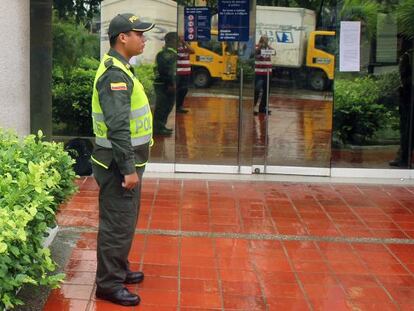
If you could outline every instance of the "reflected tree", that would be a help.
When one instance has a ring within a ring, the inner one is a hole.
[[[94,15],[100,12],[100,5],[103,0],[53,0],[53,8],[57,11],[58,17],[62,19],[74,17],[77,23],[83,23],[88,27]]]
[[[405,37],[409,39],[413,39],[414,37],[414,0],[406,0],[401,2],[401,3],[397,8],[397,19],[399,23],[399,27],[400,31]]]
[[[377,1],[373,0],[345,0],[343,4],[342,8],[340,12],[340,19],[344,21],[361,21],[361,28],[366,30],[368,37],[372,37],[376,33],[377,20],[377,16],[381,6]]]

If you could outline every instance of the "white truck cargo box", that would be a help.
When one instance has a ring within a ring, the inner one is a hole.
[[[305,56],[308,34],[315,30],[316,20],[314,11],[301,8],[274,7],[268,6],[257,6],[256,17],[256,44],[258,43],[261,36],[268,35],[270,46],[276,51],[276,55],[271,57],[274,66],[285,67],[301,67],[305,61]]]
[[[142,55],[140,55],[131,59],[131,63],[154,63],[156,54],[161,50],[164,45],[164,37],[167,32],[176,31],[177,27],[177,3],[171,0],[104,0],[101,5],[101,42],[100,50],[101,57],[109,50],[109,40],[107,34],[110,20],[119,13],[132,13],[137,14],[141,19],[154,21],[156,25],[154,29],[146,33],[145,32],[146,42],[146,46]]]

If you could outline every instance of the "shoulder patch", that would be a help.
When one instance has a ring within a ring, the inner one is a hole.
[[[108,58],[104,63],[105,67],[108,68],[112,66],[113,64],[113,60],[112,58]]]
[[[124,82],[117,82],[115,83],[110,83],[111,90],[114,91],[127,90],[128,88],[127,89],[127,84]]]

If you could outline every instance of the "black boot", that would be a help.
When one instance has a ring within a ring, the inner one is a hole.
[[[113,302],[113,303],[125,306],[134,306],[139,304],[140,302],[140,297],[137,295],[133,294],[126,288],[122,288],[112,293],[106,293],[102,292],[97,289],[96,292],[96,296],[97,298]]]
[[[125,281],[126,284],[130,284],[141,283],[144,279],[144,273],[139,271],[135,272],[129,271],[127,274]]]

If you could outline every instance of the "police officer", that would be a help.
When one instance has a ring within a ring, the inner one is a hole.
[[[172,135],[172,129],[167,128],[166,125],[169,115],[174,105],[176,93],[176,74],[177,52],[177,46],[178,36],[176,32],[169,32],[164,36],[165,45],[161,51],[156,56],[155,78],[154,83],[154,88],[156,95],[156,103],[154,113],[154,134],[163,135]]]
[[[99,186],[99,224],[97,246],[96,298],[108,300],[121,305],[130,306],[139,304],[140,300],[139,296],[128,291],[124,284],[137,283],[141,282],[145,275],[141,272],[132,272],[129,268],[128,256],[134,235],[139,209],[142,176],[149,154],[149,148],[152,141],[152,117],[147,97],[142,85],[134,75],[134,72],[128,61],[132,56],[142,54],[145,44],[144,32],[153,28],[155,24],[142,22],[138,17],[132,14],[119,14],[111,20],[108,32],[111,47],[108,53],[104,55],[96,74],[93,88],[92,109],[92,115],[96,146],[92,156],[94,175]]]

